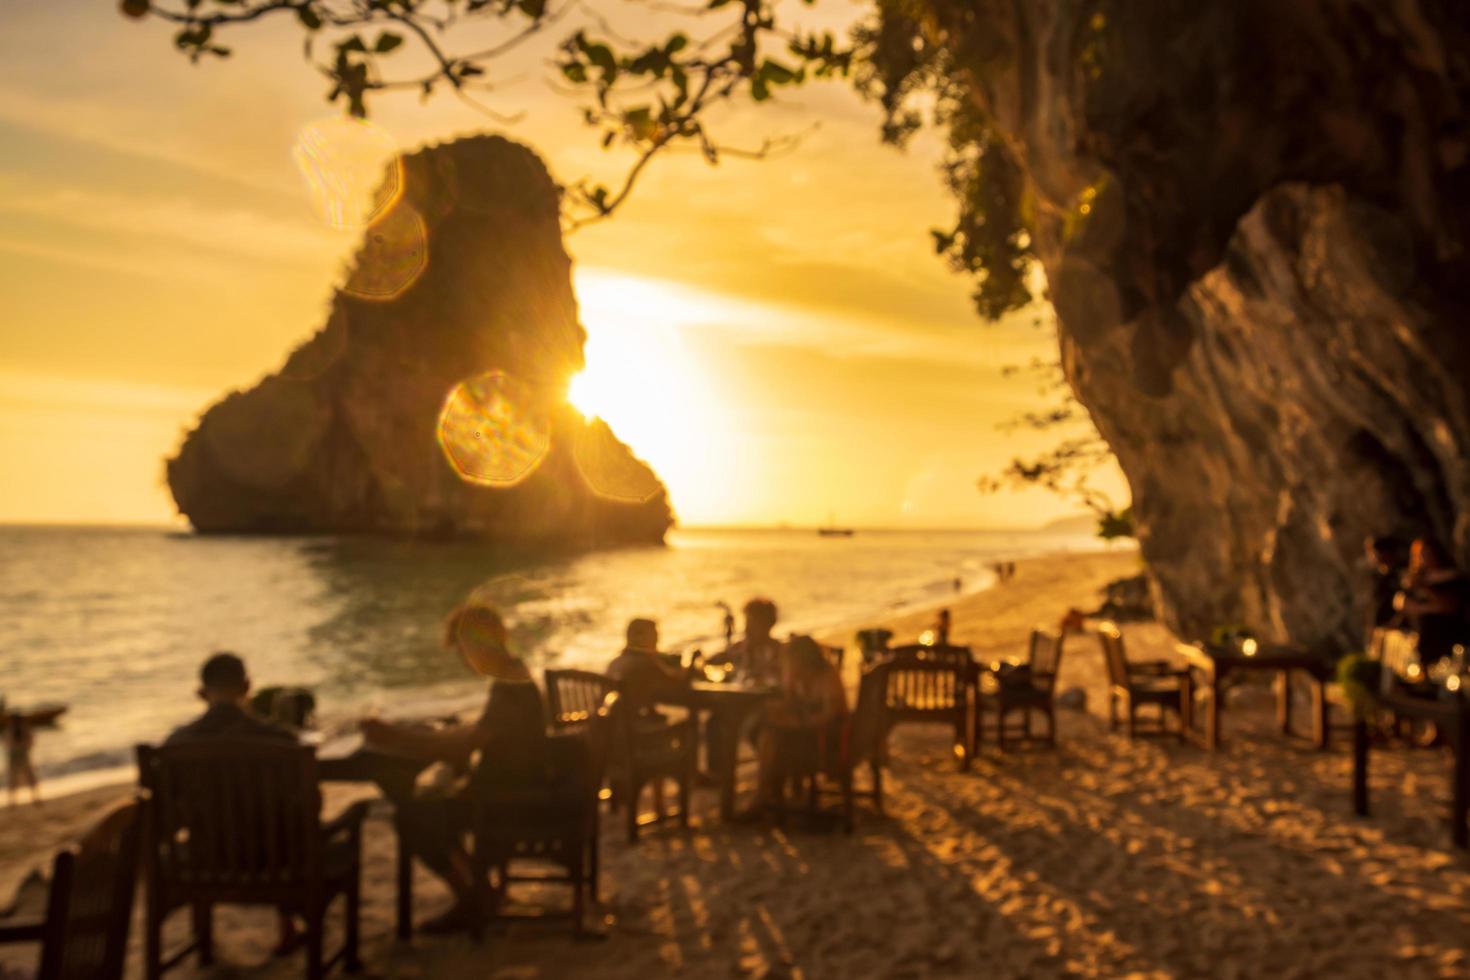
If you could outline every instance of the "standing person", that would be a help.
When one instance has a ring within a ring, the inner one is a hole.
[[[1399,615],[1395,605],[1395,598],[1400,588],[1405,572],[1402,546],[1398,539],[1388,536],[1369,537],[1365,542],[1365,553],[1369,569],[1369,592],[1368,631],[1393,624]]]
[[[950,635],[952,622],[949,608],[944,608],[939,611],[935,622],[930,631],[933,635],[934,645],[941,646],[948,646],[950,642]]]
[[[453,611],[444,623],[443,646],[457,651],[470,668],[491,681],[486,705],[478,720],[440,729],[368,719],[360,723],[366,742],[373,748],[423,761],[442,763],[460,775],[448,784],[427,786],[401,805],[400,816],[412,853],[448,884],[456,900],[450,909],[420,925],[422,932],[442,934],[473,929],[480,913],[475,905],[474,884],[465,838],[469,830],[470,810],[466,773],[476,752],[481,756],[476,778],[489,783],[523,784],[545,769],[546,721],[541,695],[525,663],[508,649],[507,631],[501,615],[490,605],[472,600]]]
[[[19,801],[19,791],[24,786],[29,788],[33,805],[40,805],[38,781],[31,755],[34,742],[34,734],[29,718],[18,712],[11,712],[5,728],[5,734],[10,805],[17,805]]]
[[[1470,641],[1470,632],[1467,628],[1467,616],[1470,612],[1470,581],[1451,563],[1447,554],[1433,539],[1422,537],[1413,541],[1403,590],[1395,602],[1419,637],[1419,653],[1421,664],[1426,670],[1436,662],[1451,655],[1453,647]]]

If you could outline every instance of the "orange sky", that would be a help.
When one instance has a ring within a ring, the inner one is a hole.
[[[583,229],[569,239],[589,342],[586,399],[664,476],[681,519],[692,524],[840,522],[871,526],[1029,526],[1076,509],[1039,492],[981,496],[974,480],[1027,448],[1027,436],[996,431],[997,421],[1040,402],[1029,380],[1001,376],[1003,366],[1051,353],[1031,311],[999,326],[982,324],[970,309],[967,284],[933,256],[928,229],[949,222],[953,210],[933,169],[939,150],[931,138],[901,153],[878,144],[877,110],[836,84],[785,95],[780,105],[725,114],[722,129],[739,143],[820,126],[780,160],[705,165],[692,155],[663,160],[648,172],[632,202],[610,221]],[[289,151],[301,127],[328,114],[320,79],[299,59],[299,34],[287,23],[235,33],[233,59],[195,68],[173,53],[163,24],[127,22],[102,3],[17,4],[0,45],[0,447],[10,478],[0,483],[0,521],[169,522],[174,510],[161,481],[161,461],[202,408],[229,387],[249,385],[317,327],[353,237],[327,228],[313,212]],[[614,175],[626,160],[598,149],[572,101],[546,86],[542,49],[509,64],[494,106],[525,117],[502,131],[540,150],[559,179]],[[405,147],[495,125],[452,99],[379,101],[374,120]],[[597,385],[631,349],[688,408],[676,417]],[[860,8],[828,3],[819,15],[834,23]]]

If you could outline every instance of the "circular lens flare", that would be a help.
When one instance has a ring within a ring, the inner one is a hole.
[[[531,388],[500,371],[493,371],[459,383],[446,398],[438,419],[437,438],[446,459],[464,481],[495,487],[515,486],[532,474],[550,450],[550,420]]]
[[[636,503],[648,501],[659,493],[662,486],[650,467],[635,457],[630,449],[618,440],[607,424],[599,419],[592,419],[581,427],[574,438],[573,455],[576,466],[587,484],[597,495],[610,499]]]
[[[366,229],[362,246],[356,257],[353,268],[343,289],[349,294],[362,299],[378,302],[387,302],[397,298],[418,280],[427,267],[429,258],[427,227],[418,212],[405,203],[401,202]]]
[[[303,127],[292,150],[292,156],[306,184],[313,208],[329,226],[342,230],[356,230],[365,227],[391,208],[401,197],[404,185],[403,166],[396,141],[382,128],[364,120],[344,116],[323,119]]]

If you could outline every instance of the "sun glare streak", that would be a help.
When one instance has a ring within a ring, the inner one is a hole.
[[[725,311],[722,297],[670,283],[596,270],[583,270],[577,276],[579,302],[587,332],[586,369],[571,380],[567,398],[586,418],[599,418],[664,480],[676,511],[698,515],[719,511],[733,483],[729,474],[729,426],[716,392],[717,380],[684,340],[692,328],[721,318]]]

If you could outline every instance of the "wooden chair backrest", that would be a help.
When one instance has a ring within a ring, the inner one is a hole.
[[[943,664],[951,667],[968,671],[972,668],[974,661],[972,651],[968,646],[956,645],[936,645],[908,644],[891,648],[891,657],[896,660],[913,660]]]
[[[1393,678],[1418,678],[1421,666],[1418,648],[1418,636],[1415,632],[1381,627],[1373,630],[1370,641],[1369,656],[1381,662],[1384,673],[1385,690]]]
[[[163,747],[138,746],[140,781],[148,796],[147,861],[159,884],[188,892],[268,895],[317,886],[321,879],[320,795],[314,749],[282,741],[219,738]]]
[[[1059,671],[1063,653],[1064,636],[1040,629],[1034,629],[1030,636],[1030,651],[1029,660],[1033,681],[1037,686],[1046,690],[1052,690],[1055,686],[1056,678]]]
[[[1129,682],[1129,673],[1123,638],[1120,630],[1114,623],[1105,621],[1098,625],[1097,632],[1104,656],[1108,677],[1111,684],[1127,688]]]
[[[136,882],[141,824],[138,803],[130,802],[116,807],[83,838],[78,847],[61,852],[54,861],[38,980],[122,980]]]
[[[603,674],[585,670],[565,669],[546,669],[545,682],[551,727],[556,731],[585,726],[592,720],[608,694],[618,688],[615,681]]]
[[[920,659],[898,656],[881,665],[886,679],[883,702],[885,710],[891,713],[909,716],[925,714],[947,714],[963,709],[966,703],[967,672],[952,662]]]

